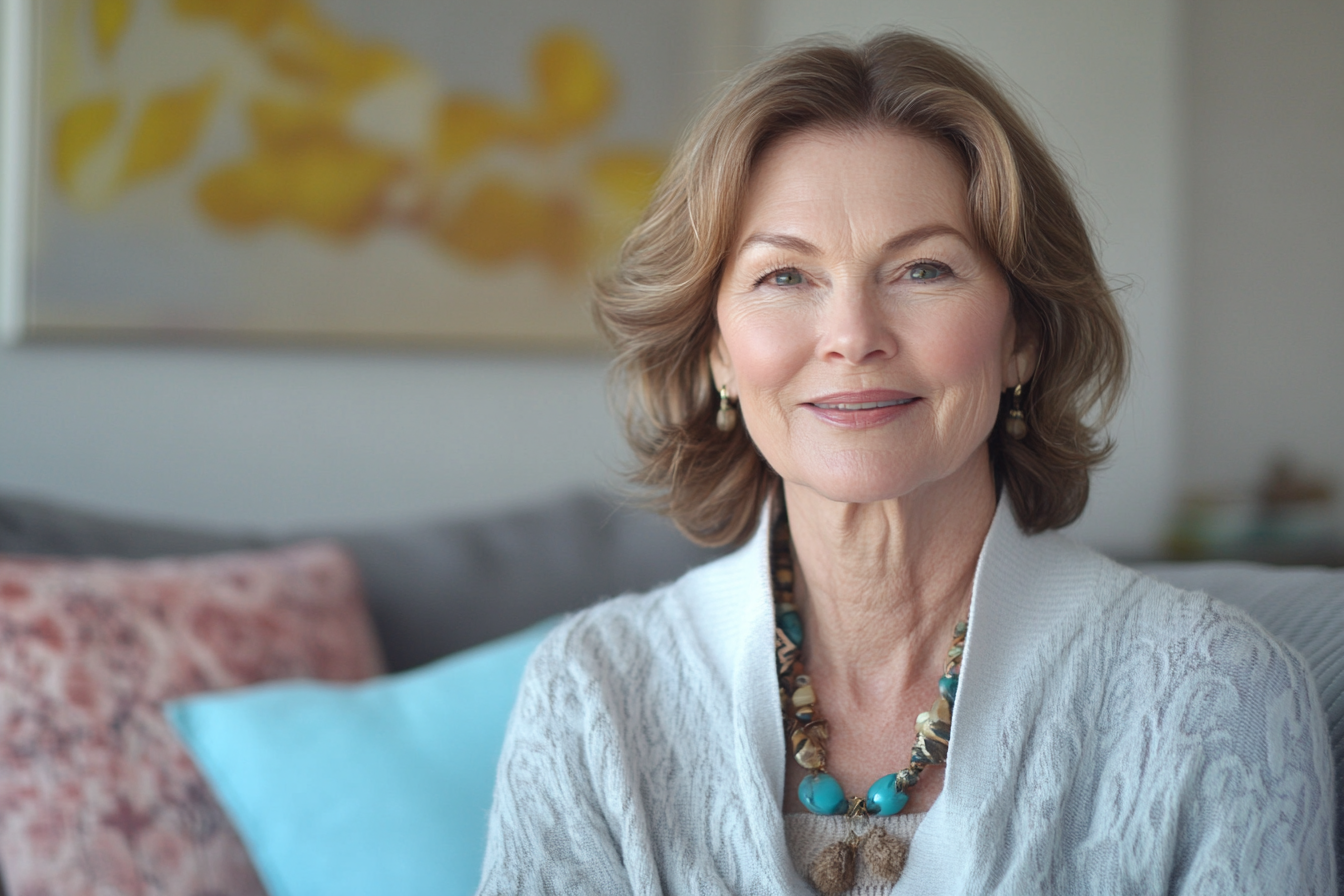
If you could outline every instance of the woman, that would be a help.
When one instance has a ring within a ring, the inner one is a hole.
[[[1090,471],[1107,453],[1097,429],[1117,400],[1127,363],[1123,327],[1064,179],[1023,119],[979,68],[941,43],[895,31],[860,45],[796,44],[744,71],[693,128],[598,299],[598,320],[617,346],[640,480],[691,538],[741,549],[651,594],[607,602],[569,619],[537,651],[525,676],[500,767],[481,892],[630,893],[1132,893],[1333,892],[1328,740],[1304,665],[1235,610],[1144,578],[1052,533],[1083,511]]]

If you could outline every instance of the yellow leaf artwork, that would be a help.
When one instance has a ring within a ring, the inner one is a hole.
[[[56,127],[52,146],[54,175],[61,187],[68,191],[72,190],[77,173],[90,157],[110,135],[119,115],[120,102],[116,96],[103,96],[79,100],[61,116]]]
[[[523,0],[499,0],[471,9],[429,0],[138,0],[43,0],[36,13],[39,40],[40,176],[35,182],[32,326],[49,333],[116,331],[138,335],[195,333],[334,339],[595,346],[598,338],[587,309],[593,273],[609,263],[652,196],[682,113],[701,89],[698,50],[687,39],[703,24],[674,0],[645,0],[651,7],[631,12],[622,0],[559,0],[542,10]]]
[[[168,90],[151,97],[145,106],[129,141],[121,174],[121,181],[127,185],[173,167],[187,158],[196,146],[218,93],[218,77],[208,76],[196,85],[179,90]]]
[[[210,165],[196,183],[193,199],[202,216],[226,232],[243,233],[280,225],[295,226],[318,237],[347,242],[389,228],[421,232],[429,245],[485,268],[531,259],[565,278],[580,278],[593,259],[610,250],[647,201],[664,159],[652,148],[592,145],[567,183],[545,185],[524,170],[465,173],[485,155],[508,146],[533,154],[538,172],[554,168],[552,157],[588,145],[619,103],[618,78],[599,45],[579,29],[555,28],[538,34],[528,59],[530,101],[520,104],[473,92],[444,92],[425,112],[424,143],[399,146],[363,133],[353,120],[382,90],[424,72],[412,57],[389,43],[362,40],[330,22],[307,0],[171,0],[170,9],[184,25],[222,27],[248,49],[265,79],[241,97],[251,146],[244,155]],[[124,192],[191,161],[226,95],[229,72],[221,71],[134,98],[109,95],[74,100],[61,119],[51,148],[58,185],[73,192],[80,170],[111,135],[123,106],[138,106],[138,118],[120,144],[119,175],[111,189]],[[91,0],[94,40],[102,57],[113,56],[134,10],[133,0]]]
[[[105,59],[115,51],[130,20],[134,7],[133,0],[94,0],[93,13],[95,40],[100,56]]]
[[[172,9],[184,19],[220,20],[234,26],[247,38],[256,39],[262,36],[278,21],[289,5],[285,0],[173,0]]]

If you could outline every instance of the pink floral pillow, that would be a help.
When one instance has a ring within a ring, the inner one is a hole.
[[[250,896],[265,893],[240,840],[161,712],[161,702],[191,693],[295,676],[353,682],[382,672],[380,653],[363,603],[356,569],[343,551],[333,544],[312,542],[273,551],[145,562],[0,557],[0,868],[11,896],[83,896],[98,893]]]

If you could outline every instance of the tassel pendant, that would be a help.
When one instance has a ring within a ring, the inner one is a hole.
[[[874,827],[862,839],[862,858],[872,874],[885,882],[894,883],[898,881],[903,871],[908,854],[908,845],[906,841],[892,836],[880,827]]]
[[[809,876],[816,889],[824,896],[841,896],[854,886],[856,871],[856,846],[851,840],[837,842],[823,849],[809,867]]]

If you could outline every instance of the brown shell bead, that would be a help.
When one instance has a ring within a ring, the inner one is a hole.
[[[947,745],[919,734],[916,738],[915,744],[912,750],[912,764],[936,765],[945,761],[947,753]]]
[[[805,739],[803,745],[796,750],[795,757],[796,761],[805,768],[816,769],[822,766],[824,759],[824,753],[820,745],[809,739]]]
[[[950,741],[950,726],[944,722],[932,720],[918,727],[917,733],[930,742],[935,742],[946,747]]]

